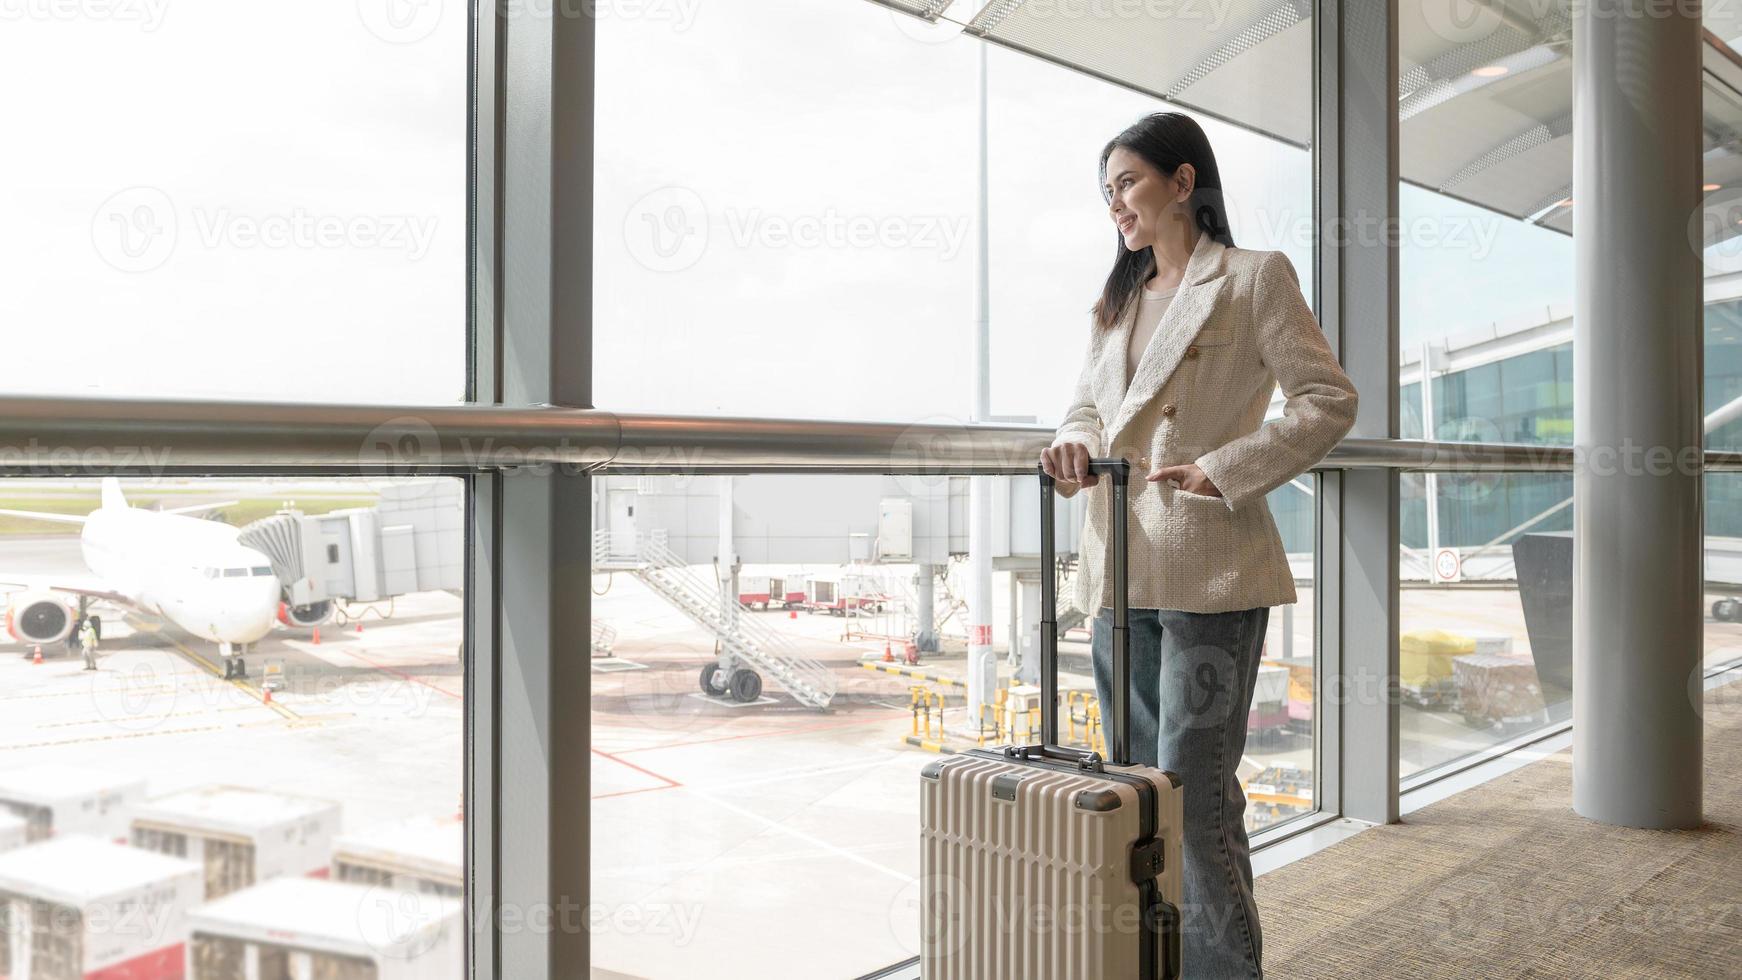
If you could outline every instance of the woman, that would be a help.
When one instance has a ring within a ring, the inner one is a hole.
[[[1261,942],[1244,821],[1245,798],[1234,771],[1244,751],[1248,711],[1271,606],[1296,602],[1293,576],[1264,496],[1318,463],[1352,427],[1358,398],[1302,296],[1292,264],[1282,252],[1235,248],[1229,231],[1216,159],[1201,128],[1184,114],[1160,113],[1146,117],[1114,139],[1101,153],[1102,191],[1120,239],[1111,274],[1093,311],[1088,348],[1072,403],[1041,463],[1067,497],[1100,481],[1086,470],[1090,457],[1121,457],[1134,462],[1128,525],[1132,761],[1177,773],[1185,795],[1183,967],[1192,980],[1261,976]],[[1106,566],[1107,508],[1090,503],[1075,603],[1093,614],[1092,653],[1099,702],[1110,704],[1112,603]],[[1262,423],[1277,384],[1287,396],[1282,419]]]

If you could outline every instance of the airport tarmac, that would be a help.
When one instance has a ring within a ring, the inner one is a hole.
[[[417,815],[452,819],[460,810],[463,734],[462,678],[458,656],[462,608],[460,597],[436,592],[402,596],[393,603],[391,620],[376,617],[388,604],[352,608],[365,616],[363,630],[328,622],[317,645],[309,630],[279,628],[253,646],[247,680],[225,682],[214,645],[171,626],[129,625],[119,609],[101,601],[90,608],[104,620],[98,671],[88,671],[58,643],[46,649],[39,665],[19,643],[0,645],[0,769],[42,766],[91,770],[125,780],[144,779],[148,798],[218,783],[338,802],[340,834],[366,833]],[[0,537],[0,571],[51,577],[58,573],[85,573],[73,536]],[[282,685],[267,703],[260,686],[270,663],[282,668]],[[463,961],[430,965],[429,980],[463,977]]]
[[[594,575],[593,614],[617,630],[613,657],[595,659],[592,703],[593,951],[598,977],[805,978],[858,975],[918,952],[918,772],[935,754],[903,743],[912,728],[907,679],[860,667],[865,655],[881,656],[884,640],[847,638],[847,630],[874,630],[877,622],[782,610],[747,613],[790,636],[836,673],[840,692],[827,712],[805,708],[769,682],[761,704],[736,705],[702,697],[698,672],[713,658],[714,640],[626,572]],[[340,801],[344,833],[421,815],[451,815],[457,807],[462,773],[463,689],[456,649],[461,633],[461,599],[433,592],[400,598],[390,619],[367,619],[363,633],[329,623],[318,646],[304,631],[280,630],[256,646],[246,683],[223,682],[209,646],[170,629],[137,633],[106,610],[102,669],[92,674],[65,656],[32,665],[16,644],[0,649],[0,745],[7,766],[46,763],[144,775],[152,796],[220,781]],[[1508,631],[1518,655],[1529,651],[1516,591],[1493,589],[1405,589],[1401,598],[1406,627]],[[1452,713],[1404,708],[1405,766],[1491,744]],[[82,571],[75,538],[45,536],[0,540],[0,569],[38,573]],[[1707,647],[1714,659],[1742,654],[1742,626],[1707,618]],[[1310,654],[1312,591],[1303,587],[1292,625],[1296,657]],[[1296,738],[1254,759],[1312,767],[1311,743]],[[282,661],[287,686],[266,705],[257,688],[267,661]],[[1279,656],[1284,616],[1273,610],[1266,655]],[[1088,645],[1080,633],[1064,641],[1066,660],[1081,662]],[[929,659],[926,669],[945,674],[965,666],[960,656]],[[1089,686],[1079,672],[1061,678],[1064,688]]]
[[[113,608],[93,607],[105,619],[98,671],[84,671],[81,660],[52,649],[41,665],[32,663],[28,649],[12,643],[0,650],[0,748],[9,765],[63,765],[144,775],[151,796],[216,782],[322,797],[343,804],[342,830],[358,831],[413,815],[456,813],[461,789],[462,707],[458,644],[461,600],[444,592],[401,597],[393,621],[367,620],[363,634],[331,624],[322,627],[322,642],[314,645],[305,631],[280,630],[254,646],[246,681],[225,682],[213,646],[170,627],[153,632],[133,630]],[[283,664],[284,685],[266,704],[259,687],[268,662]]]

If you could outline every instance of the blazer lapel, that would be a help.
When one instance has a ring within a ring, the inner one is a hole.
[[[1206,233],[1202,233],[1188,263],[1179,288],[1156,328],[1123,395],[1113,421],[1106,429],[1105,444],[1110,454],[1121,431],[1162,387],[1175,371],[1185,351],[1208,320],[1227,281],[1222,269],[1222,254],[1226,247]],[[1104,364],[1117,365],[1118,381],[1123,381],[1129,338],[1134,327],[1136,302],[1117,330],[1109,332]]]

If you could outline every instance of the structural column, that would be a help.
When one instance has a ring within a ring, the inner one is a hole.
[[[1583,816],[1608,823],[1651,828],[1690,828],[1701,821],[1702,561],[1701,413],[1702,333],[1700,226],[1702,167],[1701,25],[1698,5],[1594,0],[1576,6],[1574,75],[1575,365],[1574,593],[1573,806]]]
[[[1399,360],[1398,259],[1395,236],[1398,207],[1398,0],[1324,0],[1315,9],[1315,202],[1318,239],[1314,283],[1319,321],[1361,398],[1351,438],[1397,439],[1399,409],[1397,375]],[[1345,816],[1379,824],[1399,819],[1398,604],[1399,488],[1395,469],[1322,471],[1318,485],[1316,630],[1319,668],[1315,712],[1320,801]]]
[[[472,477],[468,573],[467,744],[468,976],[484,980],[567,980],[589,971],[590,807],[591,477],[573,467],[538,463]],[[594,19],[560,6],[483,4],[474,24],[477,88],[472,108],[474,128],[471,302],[473,317],[470,400],[482,404],[592,408],[593,63]]]

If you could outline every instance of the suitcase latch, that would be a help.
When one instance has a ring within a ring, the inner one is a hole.
[[[1161,874],[1164,868],[1165,839],[1156,838],[1134,846],[1131,857],[1131,873],[1133,881],[1140,884]]]

